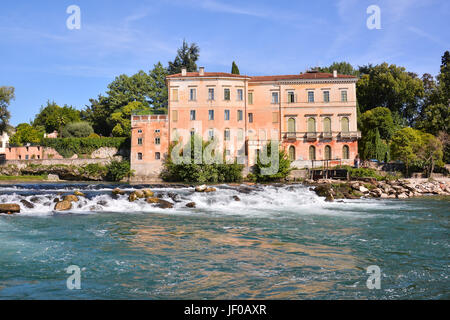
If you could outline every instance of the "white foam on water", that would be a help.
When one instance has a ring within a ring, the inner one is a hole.
[[[174,209],[162,209],[148,203],[143,199],[132,202],[128,201],[128,195],[113,196],[110,189],[82,189],[81,191],[87,193],[91,192],[90,198],[80,197],[78,202],[74,202],[71,210],[64,212],[58,212],[58,214],[93,214],[105,212],[120,213],[160,213],[186,215],[234,216],[274,218],[301,215],[318,215],[341,216],[356,218],[366,218],[378,216],[377,211],[383,211],[385,215],[386,209],[398,210],[404,205],[399,202],[390,200],[382,201],[373,199],[351,200],[346,200],[330,203],[319,197],[307,187],[299,185],[287,186],[257,186],[257,187],[220,185],[216,187],[218,192],[204,193],[194,192],[194,188],[153,188],[154,193],[162,195],[162,199],[174,204]],[[12,193],[0,194],[0,203],[18,203],[21,207],[21,215],[38,216],[48,216],[54,214],[55,198],[61,198],[60,192],[67,193],[74,190],[67,188],[52,190],[38,190],[37,195],[30,195],[32,189],[25,189],[17,190],[11,187]],[[33,203],[34,208],[29,208],[20,201],[25,200]],[[196,208],[192,209],[185,207],[188,202],[196,202]],[[123,191],[130,192],[136,188],[128,188]],[[241,201],[235,200],[236,195]],[[175,202],[172,195],[176,195]],[[26,192],[29,194],[20,194]]]

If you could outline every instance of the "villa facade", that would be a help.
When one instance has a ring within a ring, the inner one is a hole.
[[[282,146],[293,162],[292,166],[299,168],[321,166],[325,164],[352,164],[358,150],[357,145],[360,134],[357,128],[356,93],[357,78],[352,76],[326,73],[310,72],[295,75],[249,76],[212,72],[205,72],[203,67],[197,72],[185,72],[168,76],[166,80],[169,93],[168,115],[132,115],[132,134],[131,165],[137,176],[156,177],[161,170],[171,142],[180,140],[187,141],[191,135],[196,134],[202,136],[204,140],[213,139],[220,141],[218,148],[224,152],[228,158],[246,157],[245,164],[248,169],[255,163],[258,151],[271,140],[281,141]]]

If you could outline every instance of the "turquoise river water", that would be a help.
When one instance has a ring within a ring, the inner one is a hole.
[[[449,236],[450,200],[430,197],[405,200],[383,200],[367,199],[328,203],[302,185],[284,186],[245,187],[221,185],[215,193],[204,194],[194,193],[193,188],[151,188],[161,197],[175,203],[174,209],[159,209],[141,200],[130,204],[125,195],[113,197],[111,191],[114,185],[82,184],[21,184],[17,185],[0,185],[0,203],[18,203],[25,199],[35,204],[33,209],[22,204],[22,214],[9,216],[0,214],[0,299],[450,299],[449,263]],[[86,196],[70,212],[58,213],[53,211],[53,199],[76,189],[86,192]],[[380,289],[368,289],[366,282],[368,278],[367,267],[377,265],[381,269]],[[80,289],[69,290],[66,284],[69,274],[67,268],[73,265],[80,267]],[[186,208],[186,203],[196,201],[197,209]],[[137,186],[120,186],[129,192]],[[232,200],[237,195],[241,201]]]

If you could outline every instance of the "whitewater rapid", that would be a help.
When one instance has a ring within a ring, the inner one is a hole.
[[[125,186],[120,188],[127,193],[123,195],[113,195],[112,190],[117,186],[93,185],[74,185],[54,184],[52,185],[41,185],[37,188],[32,185],[0,186],[0,203],[18,203],[21,207],[21,215],[42,216],[72,214],[118,213],[131,214],[156,213],[198,215],[206,214],[214,216],[235,215],[239,216],[276,218],[280,216],[307,214],[343,215],[348,214],[354,217],[362,216],[367,217],[363,209],[376,208],[385,209],[387,205],[392,208],[400,206],[399,202],[391,201],[382,201],[370,199],[354,200],[344,200],[333,203],[325,202],[324,198],[319,197],[308,187],[301,185],[236,186],[224,185],[215,186],[217,192],[207,193],[196,193],[193,187],[164,187],[154,188],[146,185],[160,198],[174,204],[173,209],[162,209],[148,203],[143,199],[132,202],[128,201],[128,194],[133,191],[144,187]],[[72,194],[76,189],[84,193],[87,197],[80,197],[71,210],[63,212],[54,211],[55,201],[68,194]],[[186,207],[186,203],[195,202],[197,208],[191,209]],[[33,204],[33,208],[29,208],[23,200]],[[238,197],[239,201],[234,200]]]

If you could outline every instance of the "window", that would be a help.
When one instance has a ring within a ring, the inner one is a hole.
[[[239,127],[237,135],[238,137],[238,141],[243,141],[244,139],[244,130],[240,128]]]
[[[190,94],[189,99],[191,101],[196,101],[196,90],[195,88],[191,88],[190,90]]]
[[[279,102],[278,97],[278,92],[272,92],[272,103],[275,104]]]
[[[347,117],[343,117],[341,120],[341,131],[346,133],[349,132],[349,118]]]
[[[308,91],[308,101],[309,103],[313,103],[314,101],[314,92],[312,91]]]
[[[160,129],[156,129],[155,132],[156,133],[160,133]]]
[[[209,110],[209,120],[214,120],[214,110]]]
[[[20,156],[19,154],[19,160],[23,159],[22,158],[21,154]]]
[[[316,120],[313,118],[309,118],[308,121],[308,132],[316,132]]]
[[[193,127],[190,131],[190,135],[192,138],[195,134],[195,130]]]
[[[330,100],[329,91],[325,91],[324,90],[323,95],[324,102],[329,102]]]
[[[243,112],[242,110],[238,110],[237,113],[237,117],[238,121],[242,121],[243,119]]]
[[[331,133],[331,119],[328,117],[327,116],[324,120],[324,132],[329,133]]]
[[[143,158],[143,154],[142,153],[138,153],[137,155],[137,159],[140,160],[144,159]]]
[[[249,113],[248,116],[248,121],[249,123],[253,123],[253,113]]]
[[[156,152],[155,155],[155,160],[160,160],[160,152]]]
[[[346,145],[344,145],[342,151],[342,158],[344,159],[348,159],[350,158],[349,153],[349,147]]]
[[[224,140],[226,141],[230,141],[230,131],[229,129],[225,129],[224,132]]]
[[[190,120],[192,121],[196,120],[196,112],[195,110],[191,110],[190,113]]]
[[[249,92],[248,95],[248,104],[253,104],[253,92]]]
[[[316,160],[316,150],[314,146],[310,146],[309,149],[309,160]]]
[[[208,91],[208,100],[214,100],[214,88],[209,88]]]
[[[272,112],[272,123],[278,123],[279,113],[277,112]]]
[[[224,120],[226,121],[230,120],[230,110],[225,110],[224,113]]]
[[[348,91],[345,90],[341,91],[341,102],[347,102],[347,92]]]
[[[27,160],[29,160],[29,155],[26,155],[25,158]]]
[[[291,134],[295,134],[296,130],[296,122],[294,118],[289,118],[288,121],[288,132]]]
[[[141,128],[140,130],[139,128],[138,133],[141,134],[142,132]]]
[[[230,99],[230,90],[229,88],[225,88],[224,91],[224,100],[229,101]]]
[[[210,129],[208,133],[210,141],[211,140],[215,139],[214,138],[214,129]]]
[[[160,145],[160,138],[158,137],[155,138],[155,143],[156,145]]]
[[[242,101],[243,99],[243,90],[241,89],[237,89],[237,99],[238,101]]]
[[[40,155],[37,155],[37,159],[40,159]]]
[[[142,145],[143,143],[143,139],[142,138],[138,138],[138,145]]]
[[[173,110],[172,113],[172,121],[174,122],[178,121],[178,112],[177,110]]]
[[[292,92],[288,92],[288,103],[295,103],[295,93],[291,91]]]
[[[289,155],[290,161],[295,161],[296,157],[295,148],[294,146],[290,146],[289,151]]]
[[[172,101],[178,101],[178,89],[172,89]]]
[[[331,160],[332,156],[331,151],[331,147],[327,145],[326,147],[325,145],[325,160]]]

